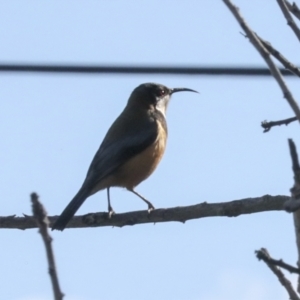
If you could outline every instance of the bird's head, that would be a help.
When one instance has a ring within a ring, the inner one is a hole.
[[[185,88],[169,88],[161,84],[151,83],[144,83],[135,88],[132,93],[129,99],[128,104],[132,104],[141,106],[147,108],[151,108],[159,110],[164,116],[170,99],[172,94],[178,92],[184,91],[197,92],[197,91],[191,89]]]

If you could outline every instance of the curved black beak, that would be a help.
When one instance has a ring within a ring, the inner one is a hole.
[[[197,91],[187,88],[172,88],[174,89],[170,89],[170,95],[172,95],[172,94],[177,92],[188,91],[198,93]]]

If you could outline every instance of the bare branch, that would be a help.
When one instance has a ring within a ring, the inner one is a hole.
[[[165,209],[156,209],[149,214],[147,210],[141,211],[137,211],[113,215],[111,219],[108,218],[107,212],[93,213],[81,216],[75,216],[70,222],[67,227],[72,228],[97,227],[112,226],[120,227],[139,224],[178,221],[183,223],[188,220],[197,219],[207,217],[235,217],[241,215],[269,211],[279,211],[284,210],[284,204],[291,198],[287,196],[274,196],[266,195],[258,198],[249,198],[228,202],[214,203],[210,204],[205,202],[196,205],[181,207],[177,207]],[[0,228],[5,229],[21,229],[23,230],[37,227],[34,218],[30,216],[24,215],[24,217],[9,216],[7,217],[0,217]],[[50,223],[53,224],[57,217],[49,217]]]
[[[291,212],[296,212],[300,207],[300,177],[299,179],[300,173],[300,168],[298,156],[296,148],[296,146],[291,138],[288,141],[292,163],[292,167],[294,175],[294,185],[291,189],[292,196],[290,200],[287,201],[284,205],[286,211]],[[297,229],[297,227],[298,222],[296,222],[295,225]],[[300,242],[300,235],[298,238]],[[296,231],[296,236],[297,234],[297,230]],[[300,225],[300,221],[299,219],[299,223]],[[299,248],[300,250],[300,246],[299,244]]]
[[[261,42],[266,49],[280,62],[281,62],[284,67],[289,70],[294,74],[300,77],[300,69],[297,67],[286,58],[277,50],[271,45],[271,43],[263,39],[256,34],[257,37]]]
[[[270,53],[263,45],[256,35],[248,26],[240,14],[238,8],[232,4],[230,0],[223,0],[223,1],[235,17],[253,45],[261,55],[267,64],[273,76],[279,85],[282,91],[284,96],[290,105],[298,119],[300,122],[300,110],[297,103],[292,95],[283,79],[281,74],[279,70],[270,57]]]
[[[45,245],[48,263],[49,270],[49,274],[51,279],[54,296],[54,300],[62,300],[64,295],[61,291],[60,288],[57,274],[56,269],[54,255],[51,244],[52,239],[48,232],[49,222],[46,211],[38,199],[38,195],[36,193],[32,193],[31,195],[32,209],[35,220],[39,228],[39,231],[41,235]]]
[[[297,37],[300,42],[300,31],[298,27],[291,16],[287,6],[284,0],[277,0],[278,4],[279,5],[281,9],[283,14],[287,21],[287,23],[291,28]]]
[[[271,122],[263,121],[261,124],[261,125],[264,129],[263,133],[270,131],[272,127],[277,126],[285,125],[289,125],[292,122],[297,121],[297,117],[292,117],[287,119],[276,121],[269,121]]]
[[[293,212],[297,211],[300,207],[300,200],[296,200],[292,198],[287,201],[286,201],[284,205],[284,209],[288,212]]]
[[[275,274],[279,281],[281,283],[288,293],[291,300],[300,300],[300,299],[297,294],[294,290],[290,281],[287,279],[279,268],[275,266],[274,262],[275,260],[271,258],[266,248],[262,248],[258,251],[256,251],[257,258],[264,261],[274,274]]]
[[[292,201],[291,199],[291,203],[293,200],[299,202],[300,196],[300,168],[298,156],[296,146],[292,139],[288,140],[292,163],[292,167],[294,175],[294,185],[291,189]],[[298,259],[297,264],[299,268],[300,266],[300,210],[298,210],[293,213],[294,224],[296,237],[296,243],[298,254]],[[298,285],[297,289],[299,293],[300,291],[300,277],[298,277]]]
[[[300,170],[299,161],[296,146],[293,141],[294,140],[290,139],[288,140],[290,151],[290,153],[292,161],[292,167],[295,177],[295,179],[297,179],[297,176]],[[297,180],[295,181],[299,182],[299,180]]]
[[[276,260],[271,257],[270,256],[265,248],[260,249],[262,250],[255,251],[256,255],[259,260],[263,260],[265,263],[272,264],[272,265],[280,267],[290,272],[291,273],[300,274],[300,269],[286,263],[281,259],[280,260]]]
[[[285,0],[285,3],[290,12],[292,12],[294,16],[300,20],[300,11],[298,7],[294,1],[292,5],[289,1]]]

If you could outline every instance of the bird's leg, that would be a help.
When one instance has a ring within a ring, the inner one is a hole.
[[[110,195],[109,188],[108,186],[107,191],[108,207],[108,214],[109,220],[114,213],[115,215],[115,213],[111,205],[110,200]]]
[[[132,189],[127,189],[133,193],[145,202],[146,202],[148,206],[148,210],[149,214],[152,210],[156,209],[155,208],[151,202],[146,199],[138,193]]]

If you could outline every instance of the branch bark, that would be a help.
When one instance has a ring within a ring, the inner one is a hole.
[[[287,196],[277,196],[263,195],[265,196],[254,198],[249,198],[231,201],[232,202],[210,203],[204,202],[196,205],[181,207],[177,207],[165,209],[156,209],[149,214],[146,210],[142,211],[137,211],[113,215],[111,219],[108,218],[107,212],[92,213],[80,216],[75,216],[69,223],[67,228],[101,227],[108,226],[113,226],[120,227],[139,224],[178,221],[183,223],[188,220],[197,219],[207,217],[235,217],[241,215],[269,211],[279,211],[284,210],[284,205],[291,198]],[[32,216],[17,217],[13,215],[14,216],[0,217],[0,229],[23,229],[21,230],[36,228],[37,226],[35,220]],[[48,217],[51,225],[57,218],[57,216],[53,217]]]

